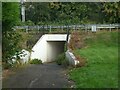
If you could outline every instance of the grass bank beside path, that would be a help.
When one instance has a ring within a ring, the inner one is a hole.
[[[83,49],[78,49],[74,50],[74,53],[79,56],[85,58],[86,62],[87,62],[85,66],[83,67],[76,68],[72,69],[69,73],[70,75],[70,79],[71,79],[76,82],[75,83],[77,88],[117,88],[118,86],[118,32],[109,32],[106,31],[102,32],[98,32],[94,34],[92,34],[85,36],[86,40],[85,38],[86,47],[82,48]]]

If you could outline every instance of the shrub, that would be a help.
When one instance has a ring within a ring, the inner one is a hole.
[[[62,62],[62,64],[65,68],[66,67],[69,65],[69,59],[68,61],[66,57]]]
[[[65,56],[63,52],[62,54],[58,55],[58,57],[56,59],[56,63],[59,65],[61,65],[63,61],[65,58]]]
[[[34,59],[30,61],[30,64],[42,64],[42,61],[38,59]]]
[[[62,65],[66,67],[67,66],[69,65],[69,61],[65,58],[65,54],[63,53],[61,54],[56,58],[56,62],[58,65]]]

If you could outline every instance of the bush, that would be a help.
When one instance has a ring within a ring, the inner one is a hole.
[[[69,59],[68,61],[66,57],[62,62],[62,64],[65,68],[66,67],[69,65]]]
[[[42,64],[42,61],[38,59],[34,59],[30,61],[30,64]]]
[[[59,65],[61,65],[65,58],[65,56],[63,52],[62,54],[58,55],[58,56],[55,61],[57,61],[55,62]]]
[[[69,65],[69,61],[65,58],[65,54],[63,53],[59,55],[56,59],[56,63],[59,65],[68,66]]]

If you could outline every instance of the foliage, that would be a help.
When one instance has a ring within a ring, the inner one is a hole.
[[[68,67],[69,65],[69,61],[66,57],[62,62],[62,64],[64,67]]]
[[[32,59],[30,62],[30,64],[42,64],[42,61],[38,59]]]
[[[9,65],[8,61],[12,60],[12,57],[15,53],[20,51],[21,49],[21,45],[18,43],[22,40],[22,36],[13,29],[12,28],[20,22],[19,13],[19,3],[11,2],[3,2],[2,5],[2,10],[3,8],[2,13],[2,39],[3,37],[2,43],[2,47],[3,45],[2,50],[2,60],[5,66],[9,66],[8,63]]]
[[[83,58],[87,61],[86,65],[84,67],[76,68],[72,69],[69,74],[70,74],[70,78],[75,81],[76,87],[79,88],[118,88],[118,41],[117,43],[118,37],[118,32],[106,32],[102,31],[104,32],[97,32],[96,34],[92,34],[92,33],[86,36],[84,37],[86,37],[85,41],[87,46],[81,49],[77,49],[73,52],[77,55],[78,55]]]
[[[30,50],[32,48],[30,47],[32,46],[28,45],[28,41],[30,40],[34,42],[33,44],[35,44],[34,39],[36,39],[33,34],[32,36],[30,33],[26,33],[25,31],[21,30],[17,30],[17,33],[21,35],[21,40],[20,38],[19,44],[21,47],[22,48],[27,49],[25,50]],[[30,42],[30,44],[31,44],[31,43]]]
[[[19,9],[20,11],[19,4],[20,3],[15,2],[17,3],[13,2],[3,2],[2,5],[2,28],[3,32],[10,31],[11,30],[12,32],[12,29],[11,28],[17,24],[19,24],[17,23],[21,21],[20,20],[19,16],[20,18],[19,14],[20,16]]]
[[[48,19],[49,21],[49,6],[48,8],[49,4],[50,3],[44,3],[46,2],[41,3],[31,2],[27,3],[29,2],[25,3],[26,7],[26,16],[27,18],[25,19],[29,20],[30,20],[37,24],[40,20],[41,21],[47,22]],[[32,13],[34,14],[31,14]],[[30,19],[28,19],[28,18],[29,18]]]
[[[19,43],[21,40],[22,39],[20,34],[19,34],[15,31],[9,31],[11,32],[7,32],[3,34],[2,47],[3,45],[2,50],[3,58],[2,56],[3,61],[8,62],[6,61],[11,59],[11,58],[15,53],[17,51],[21,50],[21,45],[20,47]]]
[[[65,59],[65,57],[64,53],[62,54],[61,54],[55,59],[57,60],[55,60],[58,65],[61,65],[63,60]]]
[[[31,21],[29,20],[25,22],[27,24],[25,25],[31,26],[35,24]]]
[[[103,23],[117,23],[119,22],[120,14],[119,10],[120,6],[118,2],[87,2],[88,3],[84,2],[50,2],[45,3],[41,2],[37,3],[33,2],[28,2],[30,3],[25,3],[26,7],[26,19],[29,20],[33,21],[36,24],[64,24],[62,25],[69,24],[84,24],[88,23],[89,24],[93,24],[98,23],[96,24]],[[32,13],[34,14],[31,14]]]
[[[65,58],[65,54],[63,53],[59,55],[55,60],[58,65],[62,65],[66,67],[67,66],[69,65],[69,61]]]
[[[110,3],[109,1],[108,3],[104,3],[103,6],[103,11],[105,15],[105,21],[111,23],[119,23],[120,15],[120,6],[118,2]]]

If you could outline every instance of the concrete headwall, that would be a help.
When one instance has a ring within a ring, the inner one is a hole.
[[[67,35],[65,34],[46,34],[42,36],[34,46],[32,49],[31,58],[31,59],[35,59],[36,58],[42,60],[42,62],[48,62],[53,60],[54,58],[55,60],[56,55],[57,55],[62,52],[63,48],[64,49],[63,45],[66,40]]]
[[[39,59],[43,61],[41,62],[45,62],[47,58],[46,55],[47,47],[46,49],[47,43],[46,45],[47,41],[46,43],[47,36],[45,35],[43,35],[34,46],[32,49],[31,58],[32,59]]]

